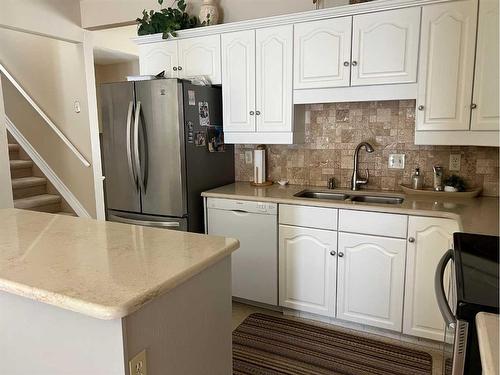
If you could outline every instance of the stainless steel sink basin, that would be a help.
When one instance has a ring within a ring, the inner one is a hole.
[[[306,190],[298,193],[294,195],[295,197],[308,198],[316,199],[329,200],[346,200],[349,196],[345,194],[341,193],[327,192],[316,191]]]
[[[399,204],[403,203],[404,199],[400,197],[380,196],[361,195],[351,196],[350,200],[356,202],[372,203],[387,204]]]

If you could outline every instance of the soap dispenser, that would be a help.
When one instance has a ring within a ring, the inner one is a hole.
[[[420,169],[421,168],[417,167],[415,168],[415,172],[412,177],[412,189],[419,190],[421,190],[423,187],[423,177],[420,173]]]

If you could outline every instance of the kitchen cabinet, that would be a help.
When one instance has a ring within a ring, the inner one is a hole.
[[[336,255],[337,245],[337,232],[331,231],[280,225],[279,230],[279,300],[281,306],[326,316],[334,317],[335,312],[335,299],[337,259]]]
[[[292,98],[293,90],[292,86],[293,78],[292,66],[293,58],[293,25],[280,26],[222,34],[222,71],[224,118],[224,134],[226,143],[236,143],[253,144],[257,143],[280,144],[289,144],[303,140],[304,125],[303,110],[294,108]]]
[[[338,248],[337,314],[337,318],[400,332],[402,325],[406,246],[406,240],[399,239],[339,232]]]
[[[412,217],[409,220],[407,250],[404,312],[403,323],[403,333],[414,336],[441,341],[444,335],[444,322],[436,301],[434,285],[434,275],[439,261],[445,252],[452,247],[452,233],[458,230],[458,225],[454,220],[424,217]]]
[[[500,80],[499,69],[499,0],[481,0],[479,7],[478,32],[477,39],[476,62],[474,84],[471,130],[499,130],[499,103],[500,101],[498,84]]]
[[[418,51],[421,8],[417,7],[329,19],[311,22],[297,23],[294,27],[294,88],[297,98],[296,103],[309,102],[316,96],[320,102],[331,101],[338,101],[340,96],[357,95],[357,100],[376,100],[380,94],[380,99],[387,99],[387,95],[396,95],[390,98],[408,98],[408,87],[392,86],[375,90],[352,90],[356,86],[415,83],[417,78]],[[326,90],[324,89],[351,87],[351,90]]]
[[[200,37],[174,40],[142,45],[139,47],[140,55],[140,70],[141,74],[150,75],[156,75],[165,69],[165,75],[170,78],[185,78],[204,75],[208,77],[212,84],[221,84],[221,57],[220,34]]]
[[[299,23],[294,25],[294,89],[299,89],[333,87],[347,87],[350,83],[351,45],[351,39],[352,17],[337,18],[312,22]]]
[[[467,0],[427,6],[423,8],[421,39],[419,75],[416,122],[417,130],[468,130],[470,125],[471,104],[474,70],[474,61],[477,15],[477,0]]]
[[[421,8],[409,8],[407,9],[395,10],[354,16],[353,21],[351,86],[381,84],[409,83],[417,81],[417,70]]]

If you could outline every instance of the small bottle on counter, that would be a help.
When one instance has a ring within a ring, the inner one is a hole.
[[[423,177],[420,173],[420,169],[421,168],[417,167],[415,168],[415,172],[412,177],[412,189],[419,190],[421,190],[423,187]]]
[[[434,173],[434,190],[437,191],[443,191],[443,169],[442,167],[437,165],[433,167]]]

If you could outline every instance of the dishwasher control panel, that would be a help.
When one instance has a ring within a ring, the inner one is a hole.
[[[216,198],[207,198],[207,208],[212,209],[228,210],[245,212],[252,213],[257,213],[271,215],[277,215],[277,203],[267,202],[250,201],[240,200],[226,199]]]

